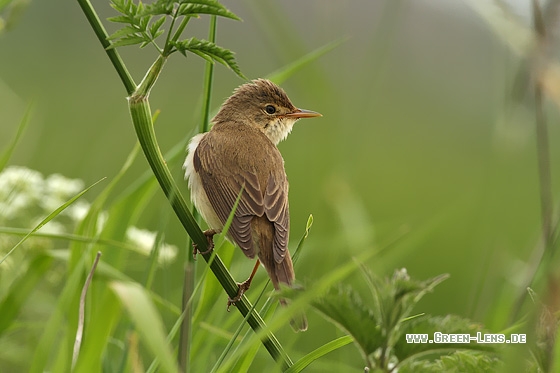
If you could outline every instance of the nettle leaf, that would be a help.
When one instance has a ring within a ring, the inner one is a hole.
[[[407,343],[406,334],[427,334],[429,339],[434,339],[434,333],[437,332],[445,334],[468,334],[475,337],[477,332],[485,333],[483,326],[468,319],[454,315],[436,316],[425,315],[414,319],[403,322],[402,335],[396,342],[394,346],[393,352],[400,361],[411,358],[415,355],[424,354],[433,350],[432,358],[449,353],[449,350],[471,350],[492,351],[496,348],[490,344],[470,343]]]
[[[498,358],[489,355],[485,353],[474,351],[457,351],[450,355],[443,356],[434,361],[416,361],[399,368],[399,373],[431,373],[435,372],[458,373],[493,373],[501,370],[502,364]]]
[[[173,42],[173,46],[184,55],[189,51],[202,57],[209,61],[216,61],[228,67],[232,70],[239,76],[245,79],[245,78],[235,60],[233,52],[227,49],[218,46],[210,41],[198,39],[194,37],[183,41]],[[204,54],[207,57],[203,57]]]
[[[332,288],[323,296],[319,298],[312,303],[313,307],[330,320],[353,337],[361,352],[365,357],[377,350],[382,344],[385,338],[384,333],[374,315],[373,311],[366,306],[357,292],[350,287],[340,286]]]

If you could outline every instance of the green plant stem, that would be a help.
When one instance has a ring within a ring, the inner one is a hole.
[[[182,372],[189,372],[189,366],[188,368],[192,336],[192,302],[189,301],[193,294],[196,271],[192,258],[189,254],[188,261],[185,266],[184,276],[185,276],[183,292],[183,299],[182,308],[185,316],[181,324],[179,341],[178,356],[179,367]],[[214,64],[208,61],[205,66],[204,87],[204,101],[202,107],[202,117],[200,125],[199,132],[207,132],[209,125],[209,116],[213,76],[213,70]],[[217,22],[217,17],[212,15],[209,28],[209,41],[215,42]],[[200,216],[193,205],[192,214],[196,221],[200,224]],[[184,19],[178,30],[180,30],[182,24],[188,22],[188,19]],[[191,243],[189,239],[186,247],[190,247]],[[169,32],[168,38],[171,36]]]
[[[136,91],[129,98],[129,108],[134,126],[142,149],[154,174],[177,216],[188,234],[201,251],[207,251],[207,239],[196,222],[172,177],[157,143],[152,121],[151,111],[148,99],[150,91],[157,79],[166,61],[166,57],[160,55],[150,69]],[[212,252],[202,255],[209,264],[211,269],[226,292],[231,297],[236,297],[239,287],[217,254],[211,262]],[[261,341],[273,358],[285,367],[290,367],[293,363],[285,352],[273,333],[269,332]],[[247,321],[253,330],[263,329],[266,325],[258,313],[253,310]],[[240,301],[236,302],[237,308],[244,317],[250,312],[252,305],[244,295]]]
[[[101,23],[91,4],[88,0],[77,0],[94,31],[117,72],[129,95],[129,109],[136,133],[142,149],[155,176],[178,218],[193,241],[204,252],[207,248],[207,240],[188,208],[186,202],[180,193],[165,162],[156,140],[148,98],[149,93],[161,71],[166,60],[166,56],[159,56],[138,88],[135,84],[118,53],[113,49],[107,49],[110,44],[107,40],[108,35]],[[210,268],[228,295],[234,298],[237,294],[238,286],[219,257],[209,253],[202,256],[209,263]],[[263,344],[273,358],[286,368],[294,364],[284,350],[273,333],[268,332],[262,340]],[[266,325],[258,313],[253,310],[247,320],[253,330],[264,329]],[[244,317],[251,311],[252,305],[244,295],[235,305]],[[185,18],[174,36],[180,34],[188,22],[188,18]]]
[[[209,131],[209,123],[211,95],[211,91],[213,79],[214,64],[207,61],[205,68],[204,85],[204,89],[203,116],[200,125],[200,131],[201,133]],[[214,14],[211,18],[210,22],[209,41],[215,44],[217,23],[217,18]]]
[[[89,0],[77,0],[98,39],[104,48],[109,58],[117,72],[129,95],[135,91],[136,85],[132,77],[126,68],[121,58],[116,49],[107,49],[110,45],[108,39],[108,35],[99,18]]]

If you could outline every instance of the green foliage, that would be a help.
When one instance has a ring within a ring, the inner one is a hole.
[[[472,334],[483,330],[481,326],[463,318],[452,316],[439,317],[426,315],[412,316],[412,311],[423,296],[449,276],[443,275],[424,281],[416,281],[411,279],[404,269],[395,271],[392,277],[383,281],[376,278],[364,269],[363,272],[370,289],[367,302],[350,286],[339,285],[330,289],[325,295],[313,302],[313,306],[327,318],[352,336],[368,367],[388,372],[401,365],[409,367],[419,359],[429,356],[438,356],[452,352],[458,349],[489,350],[491,349],[474,343],[461,345],[432,343],[407,343],[405,334],[427,334],[432,336],[434,332]],[[446,359],[445,364],[451,364]],[[467,355],[471,357],[480,355]]]
[[[142,48],[152,43],[164,57],[177,51],[186,56],[186,52],[191,52],[211,62],[216,61],[232,69],[237,75],[244,78],[235,60],[233,52],[220,47],[209,41],[193,38],[178,40],[190,18],[205,14],[239,20],[241,20],[217,1],[207,0],[183,1],[157,0],[150,4],[145,4],[140,1],[136,4],[133,0],[111,0],[111,6],[122,15],[108,18],[108,20],[116,23],[120,23],[125,25],[107,38],[112,42],[108,49],[131,45],[138,45]],[[170,22],[164,47],[160,48],[156,42],[159,37],[165,33],[164,25],[169,18]],[[182,23],[174,30],[175,22],[182,17]]]
[[[421,360],[423,361],[417,361],[399,368],[399,373],[431,373],[435,372],[456,373],[492,373],[496,372],[501,364],[497,358],[481,352],[475,351],[457,351],[449,355],[443,356],[433,361]]]
[[[186,40],[171,43],[179,52],[186,56],[186,52],[188,51],[201,57],[210,62],[215,61],[229,67],[237,74],[242,77],[243,76],[235,60],[233,52],[218,46],[211,42],[204,40],[200,40],[193,37]]]

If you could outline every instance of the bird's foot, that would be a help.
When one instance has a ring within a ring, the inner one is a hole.
[[[238,283],[238,292],[236,296],[232,298],[228,297],[227,309],[228,313],[230,310],[230,306],[233,305],[235,306],[236,302],[240,300],[244,293],[250,288],[251,282],[249,279],[241,283]]]
[[[199,251],[197,244],[193,243],[193,256],[195,260],[198,253],[202,254],[203,255],[209,254],[213,250],[214,246],[213,237],[217,232],[217,231],[213,229],[209,229],[203,232],[207,239],[208,244],[207,249],[208,250],[203,251]]]

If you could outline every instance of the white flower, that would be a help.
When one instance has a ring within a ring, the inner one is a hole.
[[[89,202],[80,199],[76,201],[65,210],[67,216],[68,216],[75,222],[79,222],[83,220],[88,213],[91,206]],[[105,222],[103,220],[100,224]],[[106,217],[105,218],[106,221]]]
[[[156,233],[132,226],[127,229],[126,236],[137,252],[145,256],[149,256],[154,246],[156,238]],[[166,264],[172,262],[176,256],[178,251],[177,247],[173,245],[162,243],[159,249],[158,262],[160,264]]]
[[[0,173],[0,217],[8,219],[15,218],[25,210],[32,207],[37,206],[42,199],[43,195],[43,176],[38,172],[24,167],[14,166],[10,166]]]
[[[70,179],[58,174],[52,174],[47,177],[44,189],[44,197],[41,201],[41,204],[45,211],[51,212],[58,208],[81,191],[84,187],[84,182],[79,179]]]
[[[131,244],[135,247],[137,252],[145,255],[149,255],[154,245],[156,237],[156,233],[141,229],[132,226],[127,229],[126,235]]]

